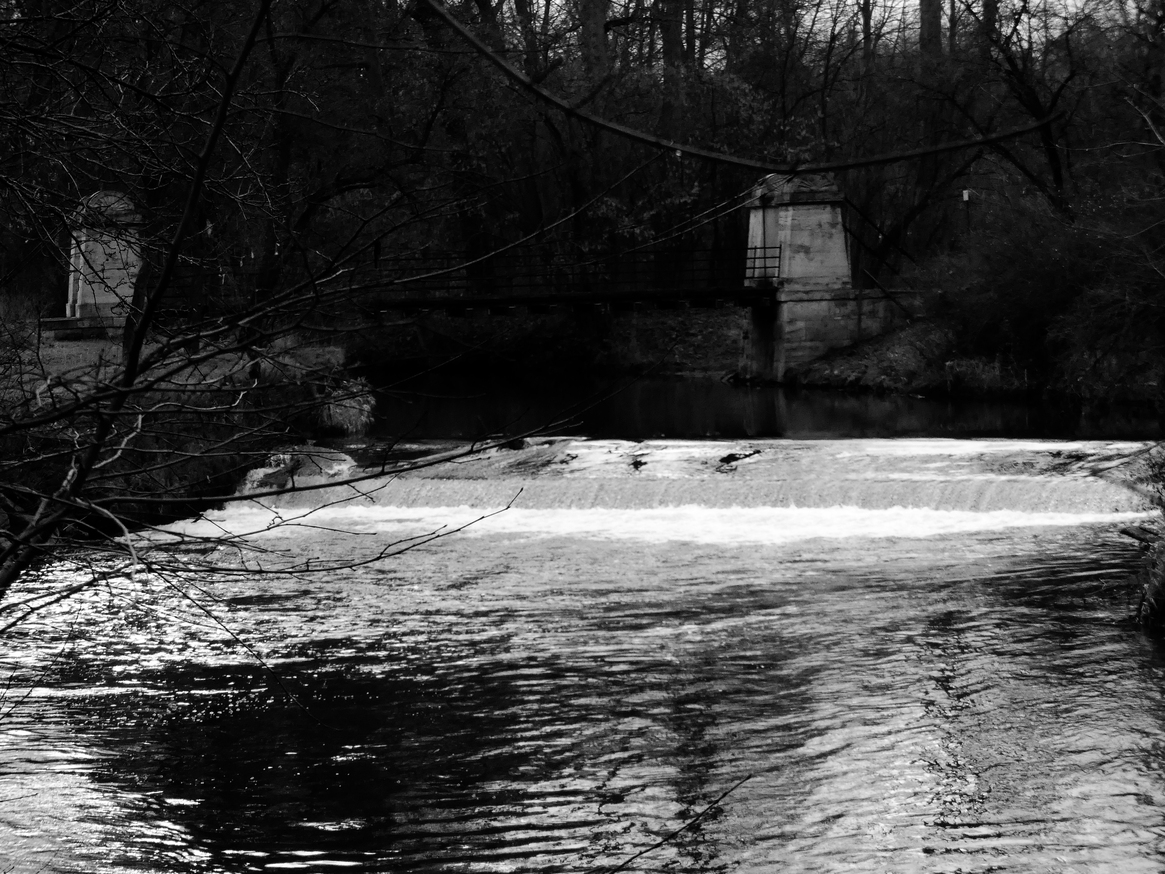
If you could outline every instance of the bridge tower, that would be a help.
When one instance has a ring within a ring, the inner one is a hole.
[[[114,190],[101,190],[83,198],[70,223],[71,245],[66,312],[65,317],[42,319],[42,328],[59,339],[109,336],[124,326],[133,297],[134,285],[142,264],[141,216],[128,195]]]
[[[851,284],[848,244],[842,216],[843,197],[832,178],[823,174],[788,176],[773,174],[761,180],[749,205],[749,253],[746,271],[746,285],[809,288],[849,288]]]
[[[745,285],[754,288],[773,288],[773,294],[752,307],[748,337],[742,348],[741,373],[749,378],[783,381],[788,369],[820,357],[825,353],[880,334],[902,320],[905,310],[881,294],[874,297],[852,285],[847,232],[843,220],[844,197],[830,174],[791,175],[773,174],[760,180],[749,203],[749,233]]]

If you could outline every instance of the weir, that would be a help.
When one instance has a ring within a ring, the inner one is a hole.
[[[1119,462],[1145,448],[1140,443],[976,441],[970,440],[678,441],[556,440],[519,450],[498,449],[452,464],[378,478],[357,487],[343,486],[261,498],[263,505],[276,508],[311,508],[336,504],[358,512],[363,508],[469,507],[488,511],[504,507],[533,510],[647,510],[684,507],[731,508],[854,508],[877,511],[898,508],[985,513],[1093,515],[1144,513],[1153,507],[1152,496],[1139,486],[1136,466]],[[338,455],[309,475],[312,465],[299,464],[295,486],[327,486],[328,481],[352,475],[355,466]],[[276,468],[253,473],[245,490],[262,493],[279,479]]]

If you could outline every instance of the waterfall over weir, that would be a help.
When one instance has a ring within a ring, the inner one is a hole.
[[[325,459],[325,466],[300,463],[293,483],[313,490],[258,498],[265,506],[307,508],[348,501],[355,507],[465,507],[488,509],[507,507],[532,510],[648,510],[672,507],[743,508],[912,508],[950,511],[1095,514],[1141,512],[1151,508],[1150,491],[1141,484],[1140,458],[1147,444],[1102,442],[1024,442],[1000,440],[644,441],[550,439],[521,449],[498,449],[436,466],[375,478],[355,485],[317,488],[360,472],[342,456]],[[246,489],[263,495],[271,473],[269,468],[252,475]]]
[[[188,533],[278,534],[288,521],[332,525],[355,534],[413,535],[425,530],[471,527],[471,532],[715,543],[780,543],[822,537],[915,537],[1022,527],[1127,522],[1152,511],[1154,493],[1144,478],[1149,444],[1102,442],[1025,442],[1006,440],[649,441],[641,442],[557,438],[534,442],[519,449],[499,448],[419,469],[378,476],[341,453],[312,450],[279,466],[253,472],[242,492],[255,498],[178,528]],[[363,482],[335,484],[364,475]]]

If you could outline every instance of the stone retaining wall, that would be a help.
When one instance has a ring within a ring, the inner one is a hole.
[[[894,292],[892,297],[878,290],[857,290],[846,288],[785,288],[780,291],[773,370],[771,374],[757,374],[781,380],[786,370],[819,358],[828,352],[879,336],[905,324],[909,319],[921,313],[925,295],[920,292]]]
[[[553,377],[576,371],[650,372],[662,375],[737,376],[762,380],[781,380],[787,370],[830,352],[893,330],[922,309],[924,294],[896,291],[891,299],[881,291],[828,287],[785,288],[775,292],[777,307],[745,307],[729,305],[713,309],[694,308],[624,312],[593,311],[544,315],[522,312],[493,316],[454,317],[439,313],[425,314],[376,329],[363,328],[351,351],[367,364],[423,360],[435,366],[457,355],[501,369],[511,365]]]

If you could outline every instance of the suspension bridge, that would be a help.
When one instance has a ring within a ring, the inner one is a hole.
[[[743,194],[638,245],[597,250],[543,234],[512,244],[496,246],[478,258],[466,253],[422,251],[383,257],[373,247],[365,258],[321,277],[313,287],[337,300],[357,302],[359,311],[374,322],[381,314],[493,317],[548,313],[634,314],[642,311],[741,308],[735,344],[742,350],[737,371],[751,378],[781,380],[788,368],[885,331],[913,313],[913,302],[853,287],[850,279],[849,238],[843,220],[843,199],[831,177],[771,175]],[[42,320],[42,328],[60,338],[118,332],[123,324],[136,273],[133,246],[118,237],[113,244],[98,237],[88,243],[97,255],[80,258],[71,278],[68,316]],[[103,227],[92,234],[111,234]]]
[[[879,334],[912,316],[918,309],[918,296],[892,296],[881,290],[855,289],[850,281],[849,238],[843,222],[843,198],[829,176],[769,176],[747,193],[682,226],[681,230],[623,250],[585,251],[561,242],[514,245],[473,260],[462,253],[422,253],[380,261],[374,257],[333,277],[326,287],[362,299],[364,309],[415,316],[434,313],[455,317],[495,317],[556,313],[619,314],[739,307],[748,311],[741,321],[741,374],[758,379],[782,379],[787,369],[835,349]]]

